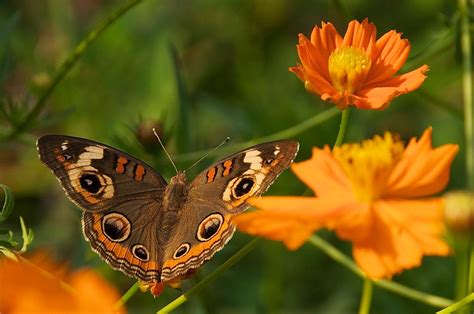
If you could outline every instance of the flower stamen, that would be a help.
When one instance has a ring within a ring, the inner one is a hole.
[[[384,137],[376,136],[370,140],[366,140],[361,143],[347,144],[334,148],[333,155],[342,167],[348,177],[352,182],[355,194],[358,200],[364,202],[370,202],[379,199],[385,188],[389,175],[396,164],[400,159],[404,149],[403,143],[396,137],[387,132]]]
[[[357,91],[360,87],[364,85],[367,75],[371,67],[371,59],[362,49],[354,47],[342,47],[333,51],[329,58],[328,67],[333,86],[341,93],[351,94]]]

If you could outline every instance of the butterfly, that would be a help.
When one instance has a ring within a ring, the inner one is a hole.
[[[37,145],[40,159],[56,176],[69,198],[82,210],[82,227],[84,236],[95,252],[113,268],[139,280],[146,285],[172,281],[177,278],[184,278],[208,260],[229,241],[235,230],[230,218],[250,207],[246,201],[251,197],[261,195],[285,169],[289,167],[296,155],[299,147],[298,142],[287,140],[274,141],[253,146],[226,157],[207,168],[192,181],[188,182],[184,171],[180,171],[167,182],[158,172],[144,162],[117,149],[91,140],[63,135],[46,135],[38,138]]]

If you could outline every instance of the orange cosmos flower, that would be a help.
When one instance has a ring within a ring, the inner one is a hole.
[[[377,136],[360,144],[345,144],[331,151],[327,146],[323,149],[314,148],[312,159],[293,164],[292,171],[315,192],[316,197],[264,197],[251,201],[255,206],[262,209],[235,217],[234,221],[241,231],[284,242],[289,249],[296,249],[304,243],[317,228],[326,227],[335,231],[339,237],[353,242],[353,256],[356,262],[370,278],[387,278],[403,270],[417,266],[421,263],[423,255],[447,255],[450,250],[441,237],[444,230],[443,222],[442,201],[438,198],[427,197],[444,189],[449,179],[449,168],[458,149],[457,145],[449,144],[433,149],[431,143],[431,127],[424,132],[420,140],[412,139],[407,147],[396,137],[387,132],[383,137]]]
[[[0,280],[1,284],[0,295],[0,313],[124,313],[124,308],[113,309],[120,297],[117,291],[100,277],[97,273],[89,269],[83,269],[67,275],[67,269],[50,261],[47,257],[42,254],[34,256],[30,261],[21,258],[19,262],[6,259],[0,260]]]
[[[428,71],[428,66],[424,65],[413,71],[399,76],[393,76],[404,64],[410,51],[410,45],[407,39],[401,39],[401,34],[393,30],[388,32],[376,41],[376,27],[366,19],[361,23],[355,20],[349,23],[345,36],[342,38],[331,23],[322,23],[321,28],[315,27],[312,32],[310,40],[300,33],[297,48],[301,63],[288,69],[297,75],[299,79],[303,81],[307,90],[312,93],[320,95],[323,100],[335,103],[338,108],[345,109],[351,105],[361,109],[385,109],[391,100],[397,96],[415,90],[422,84],[426,77],[424,73]]]

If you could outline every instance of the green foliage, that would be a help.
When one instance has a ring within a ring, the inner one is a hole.
[[[0,229],[0,252],[7,257],[16,260],[16,255],[19,254],[25,253],[29,245],[32,243],[34,236],[32,229],[26,227],[25,223],[22,217],[20,217],[20,222],[22,238],[22,244],[20,248],[18,248],[19,243],[14,239],[14,235],[13,231],[5,229]],[[2,209],[0,213],[0,225],[2,225],[12,213],[14,205],[14,197],[12,192],[10,188],[0,183],[0,187],[3,191],[4,197]]]

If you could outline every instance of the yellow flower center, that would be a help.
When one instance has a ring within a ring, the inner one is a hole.
[[[337,49],[330,55],[328,67],[333,86],[340,92],[347,92],[351,94],[358,90],[365,82],[368,73],[371,67],[371,60],[367,54],[362,49],[353,47],[343,47]]]
[[[333,155],[342,167],[344,171],[353,184],[354,192],[358,200],[365,202],[370,202],[379,199],[383,193],[389,176],[393,168],[399,160],[404,150],[404,145],[398,138],[393,136],[387,132],[384,137],[376,136],[370,140],[366,140],[361,143],[347,144],[334,148]]]

